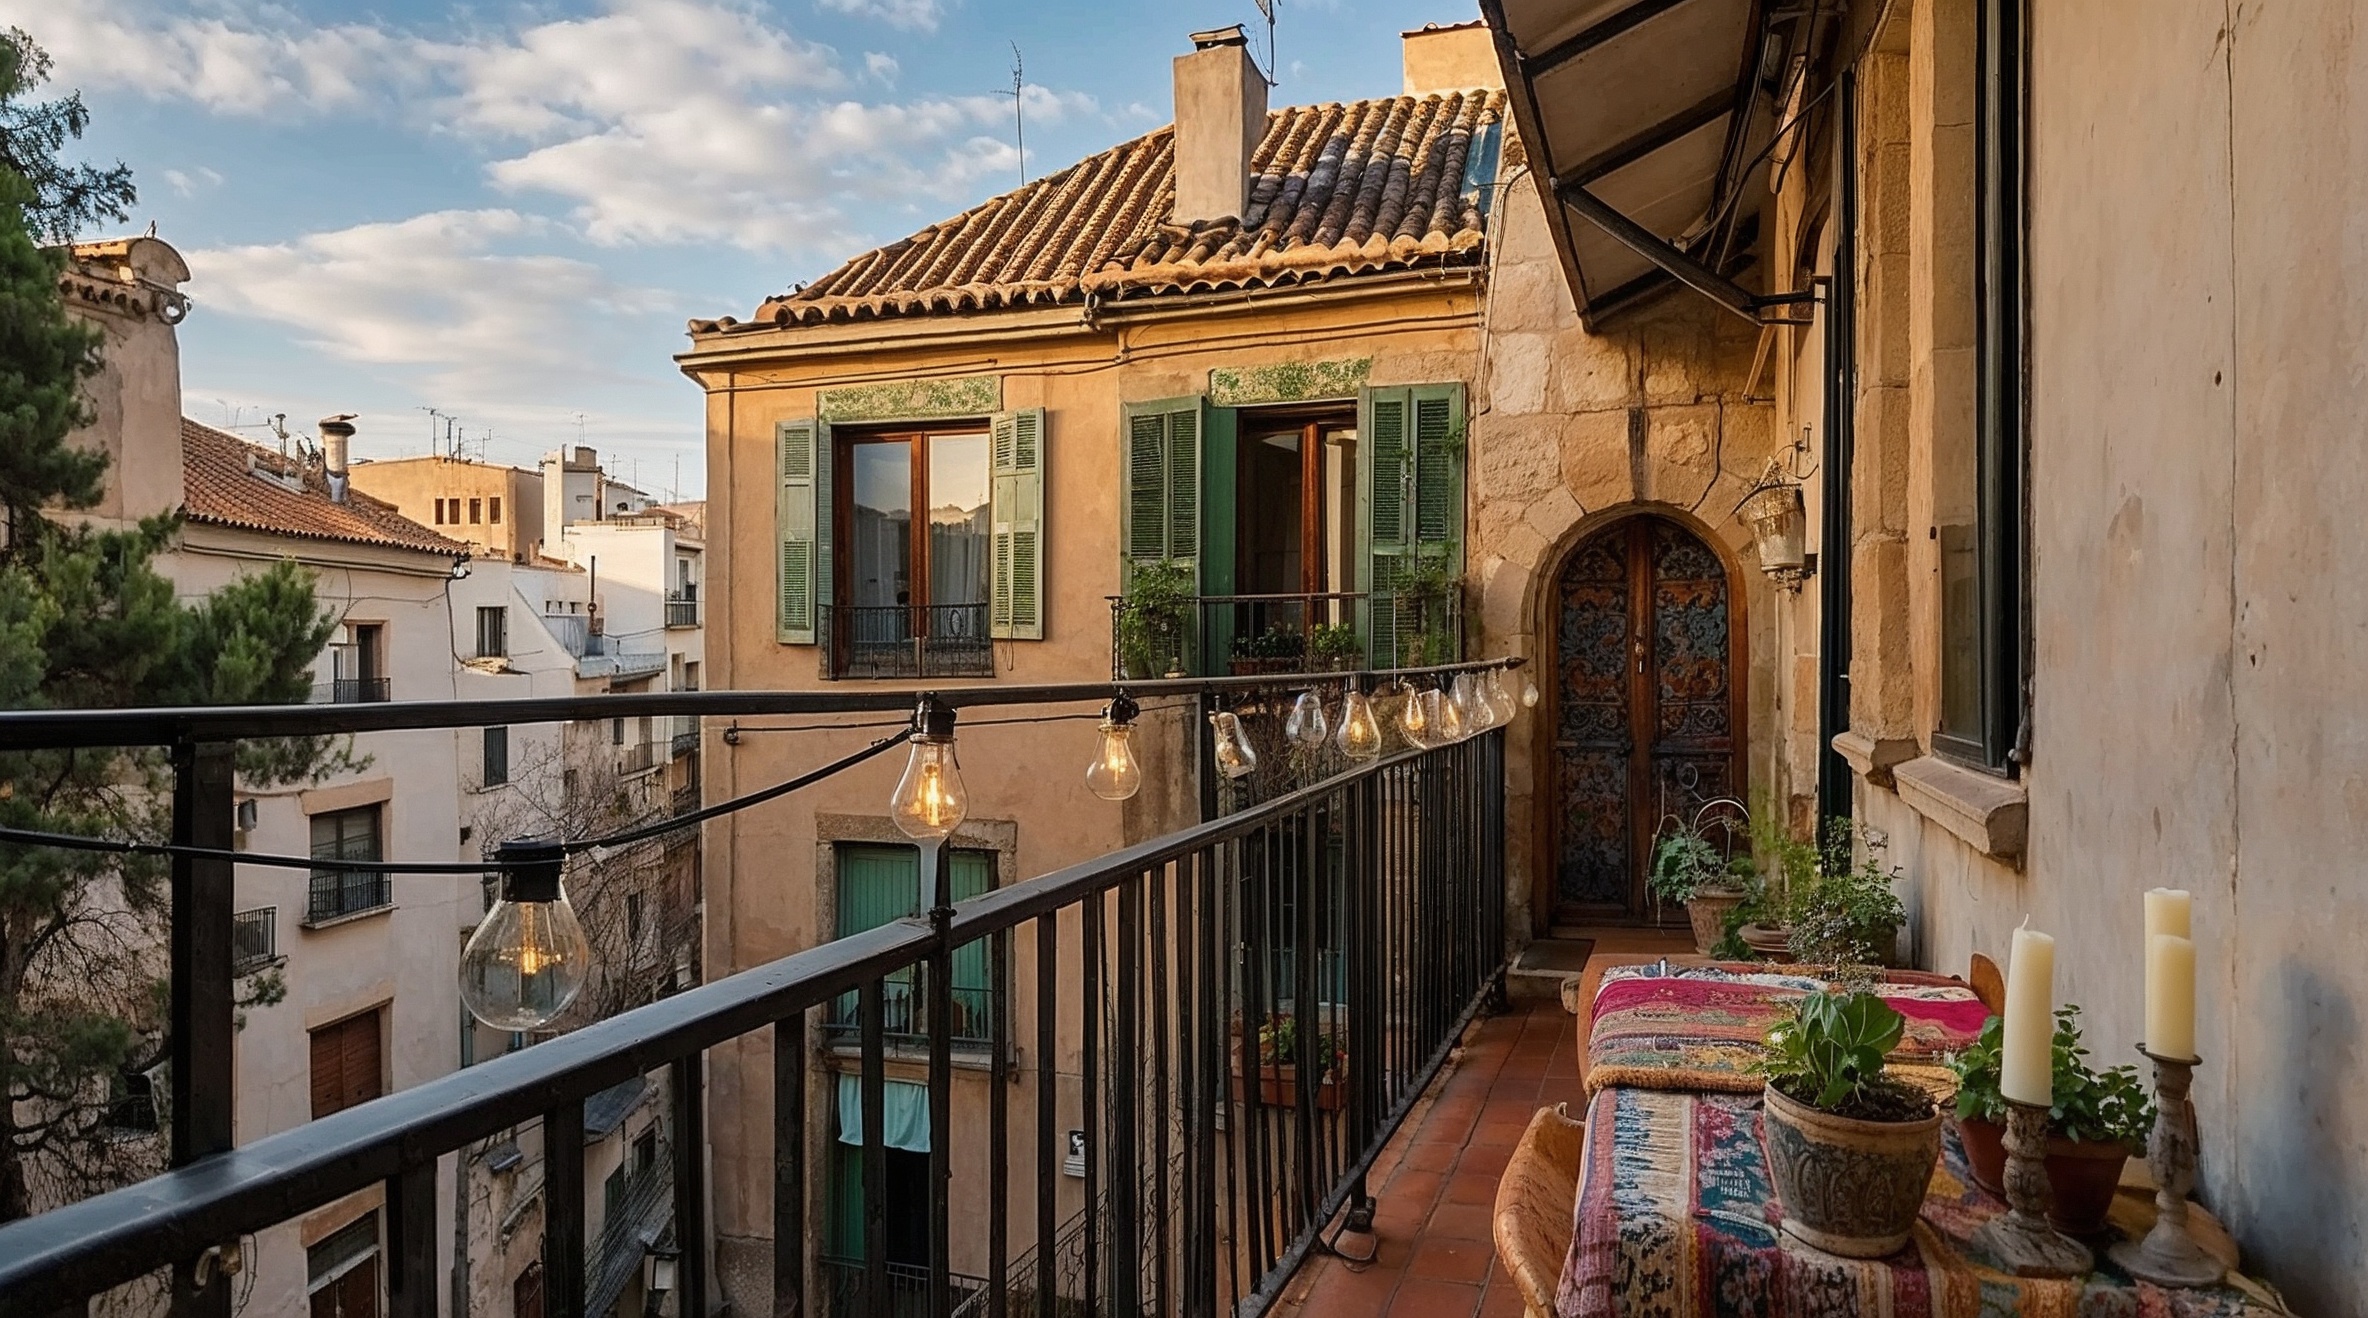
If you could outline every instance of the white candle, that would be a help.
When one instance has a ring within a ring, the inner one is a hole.
[[[2147,963],[2148,991],[2145,1020],[2145,1047],[2156,1056],[2180,1060],[2194,1058],[2195,954],[2192,939],[2161,933],[2149,939]]]
[[[2026,924],[2015,931],[2009,961],[2003,1028],[2000,1089],[2003,1096],[2010,1101],[2044,1107],[2052,1105],[2053,962],[2054,940],[2050,935],[2029,929]]]
[[[2145,973],[2145,1000],[2150,1005],[2159,994],[2155,976],[2152,950],[2155,938],[2162,935],[2191,938],[2191,896],[2186,890],[2155,888],[2144,893],[2144,933],[2141,950]]]

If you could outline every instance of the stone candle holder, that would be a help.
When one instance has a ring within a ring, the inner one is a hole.
[[[2094,1268],[2094,1255],[2087,1246],[2056,1231],[2046,1217],[2052,1193],[2045,1169],[2049,1107],[2009,1100],[2004,1145],[2007,1156],[2002,1183],[2011,1211],[1980,1228],[1975,1238],[2011,1272],[2024,1277],[2067,1277],[2087,1273]]]
[[[2226,1272],[2222,1264],[2199,1246],[2188,1229],[2189,1198],[2195,1182],[2197,1153],[2194,1111],[2189,1095],[2193,1070],[2201,1058],[2170,1058],[2156,1055],[2141,1045],[2139,1050],[2154,1063],[2158,1116],[2148,1143],[2148,1163],[2157,1186],[2157,1219],[2144,1240],[2118,1243],[2107,1252],[2113,1261],[2133,1277],[2169,1287],[2199,1287],[2218,1283]]]

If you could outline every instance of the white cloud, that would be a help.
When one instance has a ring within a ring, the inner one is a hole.
[[[605,0],[600,13],[505,30],[428,37],[372,22],[307,28],[283,9],[237,0],[207,18],[166,13],[160,0],[77,0],[61,18],[46,13],[53,0],[0,0],[0,19],[36,23],[58,58],[63,85],[118,86],[158,99],[185,99],[222,114],[377,113],[420,132],[453,134],[484,154],[486,179],[524,205],[537,194],[558,200],[579,233],[600,244],[723,242],[821,263],[888,236],[873,225],[918,201],[960,204],[984,181],[1016,175],[1009,98],[986,95],[863,100],[853,93],[860,77],[886,87],[899,71],[892,55],[868,54],[852,73],[831,48],[800,39],[748,0]],[[823,0],[825,4],[906,27],[932,27],[943,9],[935,0]],[[1029,85],[1024,94],[1031,125],[1096,112],[1091,97]]]
[[[935,32],[943,15],[943,5],[937,0],[817,0],[820,8],[854,16],[878,20],[902,30]]]
[[[866,74],[884,84],[893,85],[900,72],[900,64],[893,56],[883,52],[872,51],[864,55]]]
[[[225,181],[224,175],[210,168],[200,166],[193,173],[169,168],[162,171],[163,176],[176,195],[185,198],[219,185]]]
[[[593,263],[531,249],[553,241],[552,222],[505,209],[436,211],[398,222],[365,224],[282,242],[191,251],[191,294],[198,308],[280,323],[294,329],[298,341],[335,359],[372,366],[406,368],[439,395],[469,404],[495,398],[545,397],[610,376],[624,325],[647,323],[677,308],[668,294],[616,284]]]

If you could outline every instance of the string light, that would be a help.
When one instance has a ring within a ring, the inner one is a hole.
[[[1485,693],[1492,712],[1492,723],[1497,726],[1509,725],[1518,711],[1515,697],[1505,681],[1505,668],[1490,669],[1487,680]]]
[[[1287,739],[1309,750],[1320,749],[1328,738],[1330,731],[1321,701],[1313,691],[1305,691],[1298,696],[1286,720],[1284,732]]]
[[[1122,692],[1109,705],[1099,726],[1099,750],[1085,771],[1086,785],[1095,796],[1108,801],[1123,801],[1134,797],[1140,790],[1142,774],[1131,746],[1133,724],[1140,711],[1137,703]]]
[[[1488,729],[1492,724],[1492,714],[1479,690],[1477,677],[1471,671],[1456,674],[1451,686],[1449,700],[1466,735],[1475,734]]]
[[[1353,761],[1367,761],[1377,757],[1382,750],[1383,732],[1370,698],[1352,684],[1344,695],[1336,744],[1343,755]]]
[[[1434,716],[1425,695],[1436,697],[1436,691],[1425,692],[1416,690],[1401,679],[1400,686],[1404,693],[1404,699],[1399,712],[1399,731],[1408,743],[1419,749],[1428,749],[1438,743]]]
[[[958,766],[954,739],[955,711],[926,696],[915,714],[915,730],[908,739],[912,748],[907,766],[890,800],[891,817],[901,832],[918,841],[942,840],[951,834],[967,815],[967,797]]]
[[[580,921],[566,898],[560,876],[565,852],[557,840],[514,840],[501,843],[495,856],[502,865],[499,896],[463,949],[460,992],[469,1013],[489,1027],[508,1033],[542,1028],[560,1016],[578,996],[590,965],[591,947]]]
[[[1534,679],[1525,678],[1520,700],[1524,709],[1534,709],[1540,701],[1540,693]]]
[[[1438,744],[1450,744],[1466,737],[1472,731],[1465,723],[1457,701],[1441,690],[1432,689],[1425,697]]]
[[[1221,774],[1228,779],[1240,779],[1255,770],[1258,757],[1238,716],[1230,711],[1218,711],[1210,715],[1215,763]]]

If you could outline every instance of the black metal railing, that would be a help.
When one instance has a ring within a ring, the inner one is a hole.
[[[342,704],[387,702],[391,700],[391,679],[387,677],[337,677],[328,682],[315,685],[312,698],[315,703],[331,703]]]
[[[276,906],[265,906],[235,913],[232,929],[232,970],[234,974],[247,974],[271,964],[276,958]]]
[[[1344,593],[1198,596],[1167,607],[1121,596],[1107,597],[1111,608],[1112,676],[1119,680],[1194,676],[1290,674],[1454,663],[1462,658],[1461,592],[1451,589],[1432,594]]]
[[[618,756],[618,772],[620,776],[630,776],[650,771],[657,766],[660,743],[654,740],[648,740],[621,747]]]
[[[891,1046],[926,1047],[930,1029],[929,1012],[934,999],[927,985],[928,966],[919,966],[885,977],[882,994],[883,1032]],[[997,983],[964,984],[957,968],[956,981],[946,994],[946,1005],[952,1014],[950,1028],[955,1044],[975,1048],[991,1045]],[[848,993],[835,1000],[824,1016],[825,1036],[840,1044],[859,1037],[863,1026],[857,993]]]
[[[669,759],[679,759],[698,750],[700,743],[700,726],[697,716],[681,716],[674,720],[669,753]]]
[[[665,626],[670,629],[693,628],[700,626],[699,603],[695,598],[669,597],[665,602]]]
[[[876,1307],[868,1303],[865,1262],[861,1259],[825,1254],[820,1258],[828,1301],[826,1318],[868,1318],[884,1312],[890,1318],[924,1318],[933,1313],[929,1303],[931,1274],[928,1267],[892,1262],[886,1266],[887,1294],[885,1306]],[[959,1273],[948,1274],[958,1305],[986,1292],[987,1280]]]
[[[857,1312],[896,1313],[888,1231],[930,1242],[921,1311],[947,1316],[978,1277],[989,1316],[1015,1313],[1013,1261],[1083,1212],[1076,1271],[1031,1269],[1034,1313],[1257,1314],[1271,1306],[1324,1223],[1365,1196],[1364,1175],[1473,1016],[1501,991],[1504,941],[1504,747],[1501,731],[1381,759],[1234,814],[788,956],[241,1146],[232,1143],[233,955],[233,852],[233,743],[250,738],[626,717],[849,714],[898,708],[895,693],[708,692],[332,707],[30,712],[0,715],[0,749],[167,744],[174,773],[169,1076],[172,1172],[0,1227],[0,1315],[49,1315],[166,1268],[176,1313],[229,1318],[235,1280],[216,1262],[248,1237],[375,1186],[384,1195],[386,1291],[392,1314],[429,1318],[439,1303],[439,1247],[453,1229],[435,1179],[441,1156],[539,1119],[549,1153],[582,1149],[586,1099],[636,1076],[667,1073],[680,1311],[708,1313],[707,1050],[755,1034],[770,1044],[771,1167],[740,1171],[775,1193],[771,1310],[817,1313],[839,1281],[809,1268],[809,1228],[825,1210],[838,1133],[837,1072],[850,1072],[862,1141],[851,1153],[862,1204]],[[886,1140],[890,982],[923,967],[927,1194],[890,1196]],[[583,1160],[547,1155],[543,1188],[544,1314],[580,1318],[589,1298]],[[986,1004],[985,1083],[956,1084],[956,951],[985,940],[998,989]],[[1110,686],[983,687],[939,693],[954,707],[1107,701]],[[1130,683],[1136,697],[1223,697],[1255,689],[1253,678]],[[857,994],[853,1059],[816,1050],[831,1003]],[[954,1106],[959,1095],[969,1173],[952,1178]],[[948,890],[944,852],[923,873]],[[1076,1128],[1079,1176],[1066,1174]],[[766,1093],[761,1069],[740,1090]]]
[[[315,924],[389,907],[393,901],[391,880],[387,874],[367,870],[344,868],[326,864],[311,871],[305,921]],[[315,848],[315,860],[378,860],[374,846],[368,849]]]
[[[818,609],[818,644],[824,678],[916,679],[938,677],[991,677],[995,675],[987,603],[963,604],[862,606],[832,605]]]

